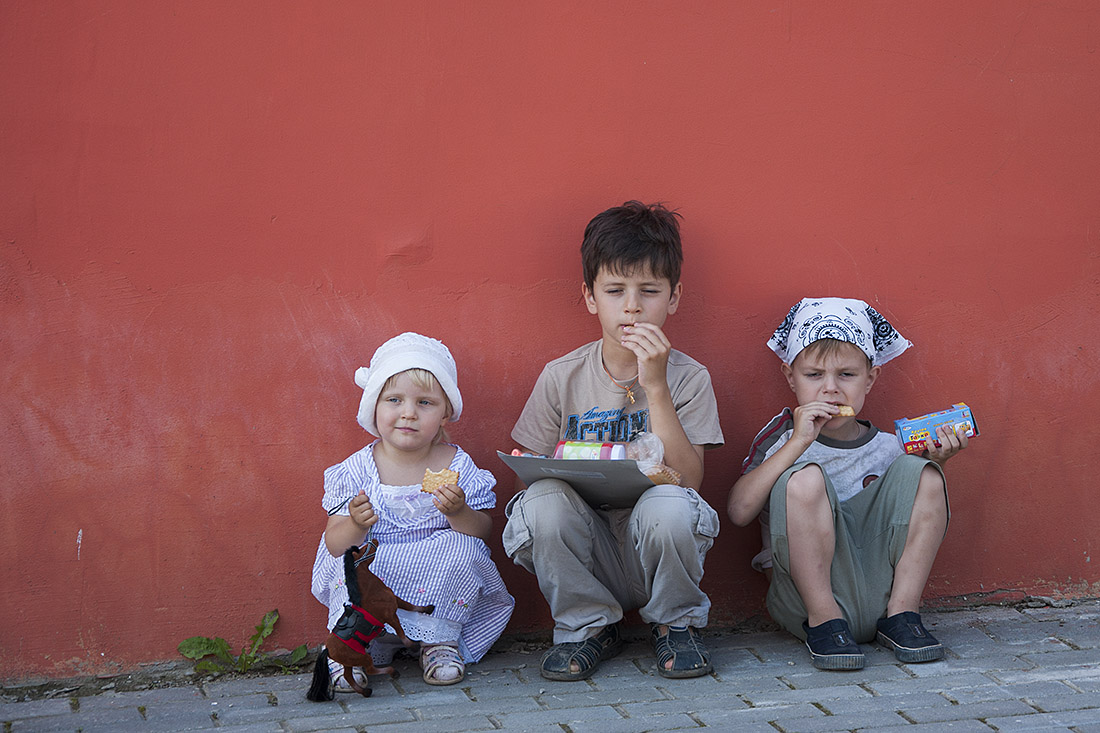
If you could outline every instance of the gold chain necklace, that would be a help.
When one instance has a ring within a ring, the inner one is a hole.
[[[634,377],[632,382],[628,385],[621,384],[611,375],[606,366],[601,359],[601,365],[604,369],[605,373],[615,386],[621,389],[625,390],[627,398],[628,398],[631,404],[635,404],[635,398],[633,389],[638,383],[640,377],[640,373]]]

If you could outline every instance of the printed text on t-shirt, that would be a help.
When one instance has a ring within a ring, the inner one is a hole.
[[[625,408],[602,410],[597,406],[582,414],[569,415],[566,421],[563,440],[572,441],[629,442],[639,434],[648,430],[648,408],[629,414],[624,414]]]

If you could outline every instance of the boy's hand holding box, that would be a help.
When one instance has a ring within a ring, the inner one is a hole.
[[[903,449],[908,454],[920,454],[926,449],[926,441],[931,439],[936,446],[941,445],[935,438],[937,429],[941,426],[946,426],[954,430],[959,436],[964,434],[969,438],[980,434],[972,414],[971,408],[964,403],[956,403],[951,408],[914,418],[905,418],[895,421],[895,431]]]

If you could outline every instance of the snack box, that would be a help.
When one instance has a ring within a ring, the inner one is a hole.
[[[964,403],[955,403],[951,408],[914,418],[906,418],[895,421],[895,432],[906,454],[919,454],[925,450],[925,441],[931,436],[935,445],[939,446],[939,442],[935,440],[936,429],[942,425],[952,426],[958,431],[963,428],[967,437],[973,437],[980,434],[972,414],[971,408]]]

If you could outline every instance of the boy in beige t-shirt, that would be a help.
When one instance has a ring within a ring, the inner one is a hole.
[[[528,452],[550,454],[560,440],[628,442],[644,431],[656,434],[664,444],[664,462],[682,475],[682,486],[662,485],[647,490],[630,509],[601,509],[588,505],[565,481],[545,478],[520,491],[508,504],[503,547],[514,561],[536,575],[555,621],[554,646],[542,657],[541,674],[552,681],[589,678],[601,661],[619,652],[622,643],[619,626],[624,610],[637,608],[642,619],[651,625],[659,672],[666,677],[694,677],[708,673],[713,665],[696,629],[706,626],[711,602],[699,587],[705,555],[718,532],[718,515],[696,492],[703,478],[703,450],[723,443],[710,376],[704,366],[672,347],[662,328],[667,317],[677,310],[682,292],[680,273],[682,256],[677,215],[661,206],[632,201],[597,215],[587,226],[581,249],[584,272],[583,295],[589,312],[598,317],[602,337],[546,364],[511,435]]]

